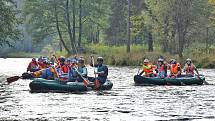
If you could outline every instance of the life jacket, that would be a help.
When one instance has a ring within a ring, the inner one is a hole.
[[[165,71],[165,65],[163,64],[158,66],[157,65],[157,69],[160,73],[161,72]]]
[[[78,75],[75,69],[76,68],[70,68],[68,74],[69,79],[76,79]]]
[[[43,70],[38,70],[40,71],[33,72],[33,74],[32,75],[36,78],[40,77],[42,74]]]
[[[52,72],[56,78],[57,77],[59,76],[57,71],[54,67],[50,67],[49,69],[51,73]]]
[[[167,66],[164,64],[160,65],[158,65],[157,68],[158,72],[158,76],[163,78],[167,76]]]
[[[40,75],[41,78],[53,80],[55,77],[58,77],[58,74],[55,68],[51,67],[48,68],[43,71],[41,77]]]
[[[178,72],[178,67],[180,67],[180,73],[181,71],[181,67],[179,63],[178,63],[176,64],[174,65],[176,66],[171,65],[170,68],[171,75],[172,74],[177,74]]]
[[[69,69],[70,68],[66,65],[62,65],[64,66],[61,66],[61,71],[64,73],[68,73]]]
[[[33,70],[39,69],[38,63],[36,62],[31,61],[28,66],[27,69],[28,70],[31,72],[33,72]]]
[[[191,62],[191,65],[189,67],[188,64],[185,64],[185,70],[186,74],[194,74],[194,70],[195,68],[193,64]]]
[[[46,65],[42,62],[38,62],[39,68],[41,69],[45,69],[46,67]]]
[[[84,67],[78,67],[78,71],[80,74],[84,74],[81,76],[86,77],[87,77],[87,73],[88,74],[86,66],[82,66]]]
[[[144,64],[143,69],[143,70],[145,73],[145,75],[153,74],[153,70],[154,66],[153,65],[149,63],[150,64]],[[151,67],[148,69],[144,66]]]

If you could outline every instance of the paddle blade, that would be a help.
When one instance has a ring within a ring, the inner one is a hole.
[[[14,82],[21,78],[20,76],[15,76],[7,78],[7,82],[10,83]]]
[[[89,83],[88,80],[83,80],[83,83],[85,87],[87,87]]]
[[[95,90],[98,90],[100,86],[100,84],[99,80],[95,80],[94,83],[95,86],[94,87]]]

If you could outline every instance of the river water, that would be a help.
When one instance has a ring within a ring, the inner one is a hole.
[[[82,93],[29,93],[29,82],[32,80],[19,80],[9,85],[6,82],[6,78],[15,75],[20,75],[25,71],[30,59],[17,58],[13,59],[10,58],[6,59],[0,58],[0,120],[48,120],[52,121],[59,120],[93,120],[116,121],[121,120],[121,121],[164,120],[198,120],[202,121],[209,120],[215,120],[215,70],[211,69],[200,69],[200,73],[205,75],[207,81],[212,85],[192,86],[134,86],[133,76],[138,72],[138,68],[126,67],[109,67],[109,79],[113,81],[114,85],[112,90],[99,93],[95,91],[91,91]],[[89,75],[93,76],[93,68],[88,67],[89,71]]]

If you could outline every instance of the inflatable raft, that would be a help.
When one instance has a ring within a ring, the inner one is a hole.
[[[91,82],[86,88],[82,82],[66,82],[55,80],[48,80],[40,78],[34,78],[32,82],[30,82],[29,86],[31,90],[31,92],[77,92],[93,90],[94,84]],[[110,90],[112,88],[113,84],[110,80],[107,80],[104,84],[100,86],[99,90]]]
[[[194,77],[196,76],[192,77],[187,77],[185,76],[177,78],[166,78],[150,77],[144,77],[139,75],[135,75],[134,78],[135,85],[202,85],[205,79],[206,78],[202,75],[200,75],[200,78]]]

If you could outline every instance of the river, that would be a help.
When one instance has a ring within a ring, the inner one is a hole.
[[[6,59],[0,58],[0,120],[48,120],[52,121],[59,120],[91,120],[114,121],[122,120],[122,121],[163,120],[198,120],[202,121],[209,120],[215,120],[215,69],[200,69],[200,73],[205,75],[207,81],[212,85],[192,86],[134,86],[133,76],[138,72],[138,68],[126,67],[109,67],[109,78],[114,84],[112,90],[103,92],[102,94],[95,91],[91,91],[82,93],[29,93],[29,82],[32,80],[19,80],[10,84],[6,84],[6,78],[15,75],[20,75],[25,71],[30,59],[18,58],[10,58]],[[93,76],[93,68],[88,67],[89,75]]]

